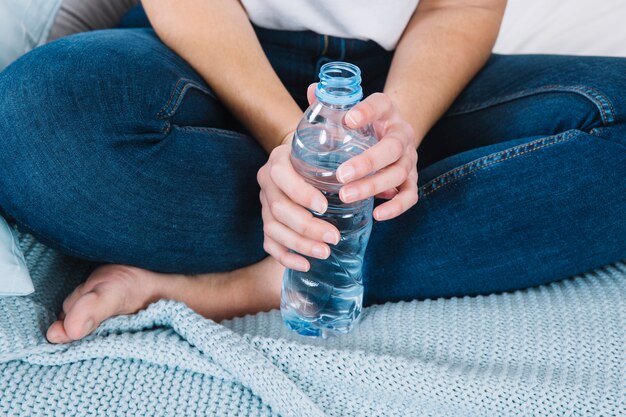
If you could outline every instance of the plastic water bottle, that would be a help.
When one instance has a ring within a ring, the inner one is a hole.
[[[283,279],[281,309],[283,319],[289,328],[304,336],[327,336],[349,332],[357,321],[361,313],[363,296],[362,269],[364,254],[372,226],[373,197],[348,204],[343,203],[339,197],[339,191],[343,184],[336,178],[336,170],[344,162],[374,145],[377,141],[371,125],[357,130],[347,128],[343,121],[345,115],[362,97],[360,70],[354,65],[342,62],[330,62],[321,67],[315,101],[306,111],[297,129],[292,142],[291,161],[297,172],[324,194],[328,201],[328,210],[323,214],[312,211],[313,216],[329,222],[337,227],[341,235],[338,245],[329,245],[331,250],[329,258],[322,260],[303,255],[310,263],[310,271],[304,272],[286,269]]]

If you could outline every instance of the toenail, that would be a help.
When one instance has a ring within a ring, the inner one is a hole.
[[[84,330],[85,334],[89,334],[92,330],[94,324],[93,320],[89,319],[84,325]]]

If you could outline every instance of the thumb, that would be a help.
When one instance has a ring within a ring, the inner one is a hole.
[[[318,83],[314,83],[310,85],[309,86],[307,90],[307,97],[309,105],[311,105],[316,99],[315,95],[315,91],[317,84]]]

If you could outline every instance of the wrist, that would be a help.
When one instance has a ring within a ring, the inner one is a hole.
[[[272,129],[268,129],[267,134],[266,142],[270,144],[267,150],[269,154],[275,148],[290,142],[296,129],[295,128],[302,117],[302,112],[291,114],[283,119],[280,124],[275,123]]]
[[[423,114],[428,115],[428,110],[417,111],[413,110],[420,107],[422,103],[413,103],[405,96],[395,94],[396,90],[384,91],[391,99],[398,111],[400,115],[413,129],[413,136],[415,148],[418,148],[428,130],[424,130],[424,126],[432,126],[436,120],[428,121],[430,120],[427,115],[425,120]]]

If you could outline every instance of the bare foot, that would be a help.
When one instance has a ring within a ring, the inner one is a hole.
[[[95,270],[84,283],[79,286],[65,299],[59,319],[50,326],[47,332],[47,339],[53,343],[65,343],[80,339],[91,333],[104,320],[113,316],[134,313],[161,299],[171,299],[184,302],[196,312],[216,321],[278,308],[280,302],[281,280],[284,268],[270,256],[257,263],[231,272],[208,274],[193,276],[157,273],[133,267],[120,265],[106,265]]]

